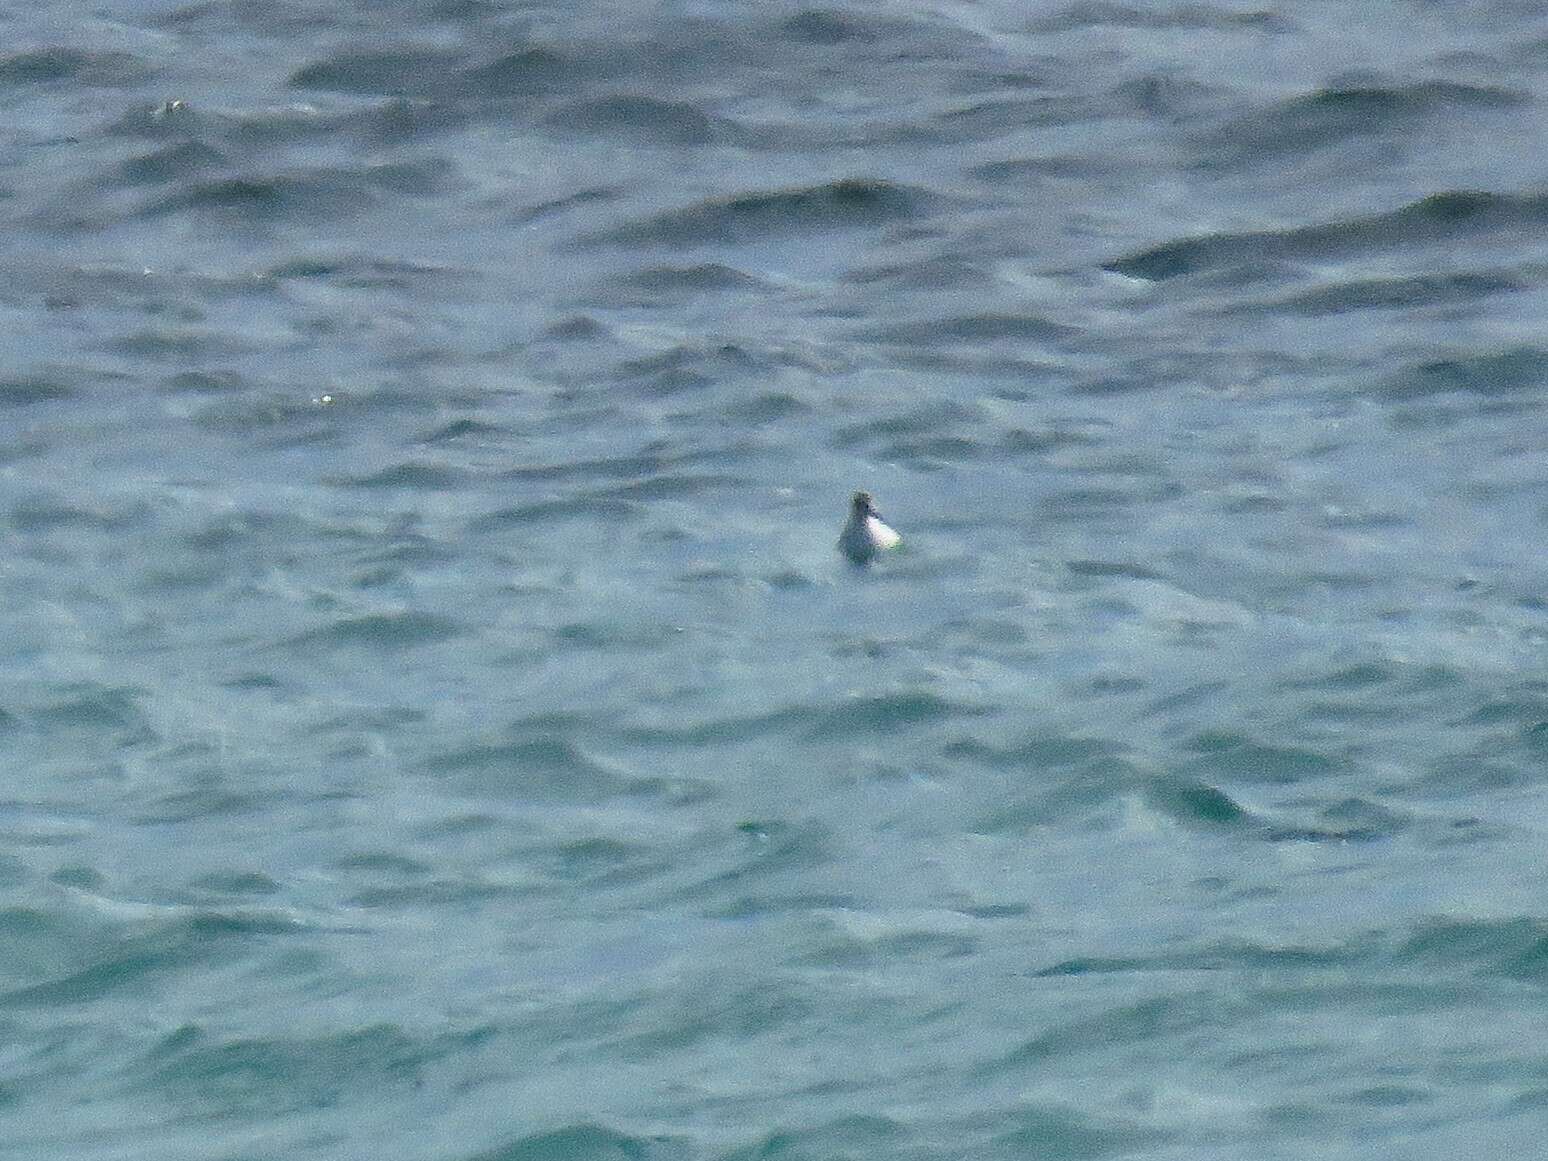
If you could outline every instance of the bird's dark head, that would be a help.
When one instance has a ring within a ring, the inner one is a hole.
[[[852,511],[859,516],[869,516],[877,514],[872,495],[866,491],[859,491],[854,494],[852,501]]]

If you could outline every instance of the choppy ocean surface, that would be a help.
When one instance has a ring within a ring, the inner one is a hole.
[[[1538,1155],[1548,1106],[1548,337],[1548,12],[1528,2],[574,4],[50,1],[0,13],[0,531],[0,1152],[37,1161],[392,1158],[413,1161],[1502,1157]],[[905,544],[865,572],[834,551],[852,490],[869,489]]]

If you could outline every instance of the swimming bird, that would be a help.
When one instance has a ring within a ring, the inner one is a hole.
[[[882,551],[893,548],[900,543],[901,537],[883,521],[875,506],[872,496],[866,491],[855,492],[852,499],[850,515],[838,541],[838,549],[856,566],[865,566]]]

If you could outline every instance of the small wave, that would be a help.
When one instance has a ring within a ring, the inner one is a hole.
[[[1529,738],[1540,743],[1544,730],[1544,723],[1548,721],[1548,697],[1532,691],[1508,692],[1501,690],[1499,694],[1484,701],[1462,720],[1462,724],[1487,726],[1508,725],[1523,730]]]
[[[281,892],[281,885],[265,873],[256,872],[224,871],[210,873],[195,879],[190,885],[197,890],[227,897],[267,897]]]
[[[569,519],[598,520],[627,520],[635,517],[641,512],[641,504],[594,494],[581,494],[568,497],[524,502],[477,517],[472,523],[474,528],[486,530],[512,525],[522,525]]]
[[[834,432],[832,445],[845,450],[861,446],[872,440],[900,436],[929,436],[958,423],[976,423],[982,417],[977,409],[960,404],[948,402],[919,407],[905,413],[844,426]]]
[[[143,522],[150,513],[143,503],[117,509],[90,506],[45,493],[37,493],[18,500],[11,508],[10,518],[17,531],[28,533],[48,532],[61,527],[82,527],[111,532],[126,529]]]
[[[798,902],[787,898],[775,900],[766,894],[751,900],[746,893],[750,889],[765,892],[786,872],[831,866],[836,858],[831,828],[815,820],[797,823],[774,819],[749,819],[738,823],[735,829],[743,842],[733,849],[734,865],[690,888],[687,893],[694,897],[724,897],[729,889],[739,893],[722,914],[729,915],[771,914],[791,910],[808,910],[814,906],[845,906],[854,902],[850,899],[820,900],[809,894]]]
[[[813,410],[812,406],[791,393],[783,391],[765,391],[748,396],[729,406],[725,412],[728,416],[747,426],[754,426],[776,422],[809,413]]]
[[[1180,76],[1168,68],[1125,80],[1112,90],[1112,95],[1124,109],[1171,122],[1180,122],[1192,116],[1195,110],[1216,96],[1217,90],[1212,86]]]
[[[777,236],[876,227],[917,218],[936,199],[920,189],[880,179],[852,178],[819,185],[778,191],[749,193],[667,212],[581,237],[584,243],[609,243],[637,247],[727,244]]]
[[[385,163],[367,166],[358,171],[359,180],[370,186],[387,192],[415,198],[435,197],[447,192],[453,187],[456,174],[455,168],[449,160],[441,157],[428,157],[411,162]]]
[[[230,789],[219,780],[213,780],[188,790],[153,798],[130,816],[136,824],[146,826],[172,825],[205,821],[226,817],[255,816],[273,803],[273,797]]]
[[[1412,821],[1409,816],[1363,798],[1349,797],[1319,809],[1317,816],[1320,824],[1317,829],[1319,834],[1354,841],[1368,841],[1375,838],[1391,836],[1407,829]]]
[[[378,850],[355,853],[336,860],[332,865],[337,869],[350,872],[362,872],[389,877],[422,877],[430,874],[433,868],[419,860],[395,852]]]
[[[70,1005],[88,1003],[162,973],[171,965],[165,955],[152,951],[142,952],[126,951],[51,980],[0,994],[0,1007],[29,1007],[64,1008]]]
[[[618,136],[637,143],[677,147],[707,145],[728,134],[722,121],[685,102],[668,101],[639,94],[618,94],[573,102],[560,107],[545,117],[544,122],[550,130],[571,134]]]
[[[1414,932],[1395,949],[1395,958],[1401,965],[1425,967],[1471,965],[1479,974],[1525,980],[1538,984],[1548,982],[1548,924],[1537,918],[1506,918],[1502,919],[1453,919],[1433,921]]]
[[[634,778],[628,785],[625,792],[631,798],[655,801],[673,807],[692,805],[709,801],[719,797],[719,790],[715,783],[702,779],[670,776]]]
[[[733,379],[764,374],[783,359],[766,351],[754,351],[740,345],[729,343],[708,344],[686,343],[672,346],[646,357],[630,359],[619,364],[615,372],[619,379],[631,381],[653,397],[665,397],[683,391],[712,387]]]
[[[1175,1043],[1180,1039],[1197,1037],[1236,1018],[1217,993],[1191,990],[1115,1004],[1094,1016],[1073,1015],[1053,1023],[996,1060],[982,1063],[977,1070],[988,1075],[1022,1071],[1030,1064],[1046,1065],[1099,1050],[1110,1051],[1117,1045]],[[1136,970],[1131,965],[1145,965],[1138,957],[1096,958],[1072,961],[1077,968],[1090,963],[1098,970]],[[1069,1149],[1067,1145],[1054,1155],[1075,1156],[1121,1156],[1127,1148]],[[1047,969],[1049,974],[1083,974],[1080,970],[1056,972]]]
[[[649,846],[609,838],[593,837],[563,843],[548,853],[547,862],[550,872],[561,881],[599,886],[615,882],[633,881],[652,870],[658,869],[657,856]]]
[[[351,289],[407,289],[435,284],[442,292],[464,273],[456,268],[367,255],[339,254],[331,256],[310,255],[279,262],[267,271],[267,277],[276,280],[326,280],[339,287]]]
[[[802,44],[830,46],[854,43],[872,43],[898,33],[907,31],[910,27],[906,22],[873,14],[833,9],[807,8],[780,23],[776,35]]]
[[[1151,807],[1179,822],[1217,826],[1240,826],[1252,822],[1252,816],[1228,794],[1214,786],[1192,779],[1167,777],[1155,779],[1147,788],[1146,798]]]
[[[193,176],[228,164],[227,156],[214,148],[201,142],[184,141],[130,160],[121,167],[121,179],[128,184],[154,184],[188,179]]]
[[[1540,348],[1524,346],[1497,353],[1433,360],[1400,368],[1379,385],[1378,392],[1385,398],[1403,401],[1454,393],[1466,393],[1489,398],[1497,398],[1524,392],[1537,393],[1548,380],[1548,352]]]
[[[1123,485],[1073,487],[1050,493],[1036,505],[1041,519],[1061,523],[1073,523],[1110,516],[1116,513],[1129,510],[1142,511],[1162,502],[1176,499],[1183,492],[1179,484],[1164,480]]]
[[[1066,568],[1072,575],[1105,579],[1114,578],[1136,580],[1165,580],[1164,575],[1142,564],[1131,561],[1079,560],[1066,561]]]
[[[394,1089],[409,1094],[421,1083],[421,1070],[438,1060],[466,1049],[467,1033],[450,1033],[423,1039],[411,1036],[394,1024],[380,1024],[309,1036],[303,1034],[238,1037],[213,1034],[195,1025],[184,1025],[154,1045],[145,1071],[133,1087],[179,1105],[212,1109],[224,1117],[240,1114],[260,1116],[312,1114],[349,1096],[377,1096]]]
[[[373,94],[393,96],[424,96],[445,88],[446,78],[462,61],[461,56],[449,52],[425,49],[393,49],[389,50],[345,52],[326,60],[314,62],[297,69],[289,78],[290,87],[354,94]]]
[[[822,945],[807,951],[801,958],[801,962],[824,968],[842,968],[850,970],[895,969],[897,964],[956,959],[973,955],[981,948],[981,940],[971,932],[956,930],[934,930],[914,928],[895,928],[890,926],[884,933],[871,930],[858,932],[841,927],[828,934]],[[960,916],[953,913],[952,917],[960,921]]]
[[[25,438],[6,440],[0,439],[0,467],[13,467],[25,460],[42,460],[50,451],[50,444],[38,438]]]
[[[999,1124],[992,1140],[993,1149],[1010,1156],[1103,1157],[1139,1156],[1147,1153],[1160,1154],[1176,1143],[1178,1134],[1170,1129],[1153,1127],[1138,1119],[1132,1124],[1126,1124],[1121,1114],[1095,1115],[1062,1103],[1032,1101]]]
[[[675,1150],[660,1150],[661,1137],[632,1136],[590,1123],[578,1123],[554,1130],[511,1139],[488,1151],[469,1156],[466,1161],[640,1161],[660,1155],[677,1155]]]
[[[1541,784],[1541,767],[1534,754],[1528,754],[1525,761],[1502,751],[1498,745],[1490,745],[1486,751],[1453,755],[1433,761],[1419,778],[1408,785],[1407,791],[1417,798],[1446,801],[1462,800],[1474,795],[1500,795],[1507,792],[1519,793],[1539,788]]]
[[[226,557],[243,548],[262,552],[270,542],[281,542],[288,536],[303,534],[299,528],[290,526],[287,518],[252,512],[224,513],[209,519],[182,536],[183,543],[197,552]]]
[[[1297,29],[1295,23],[1277,13],[1266,10],[1240,10],[1206,3],[1154,6],[1141,6],[1105,0],[1086,0],[1033,19],[1027,26],[1031,32],[1049,34],[1101,27],[1113,27],[1144,30],[1249,31],[1285,33]]]
[[[767,286],[762,281],[737,269],[717,263],[703,263],[684,267],[670,266],[653,267],[631,274],[624,281],[625,285],[659,293],[693,294],[737,290],[761,290]]]
[[[712,718],[708,720],[668,726],[630,727],[621,732],[625,740],[657,746],[673,746],[695,749],[716,745],[732,745],[792,731],[810,723],[814,712],[805,707],[793,707],[760,714]]]
[[[978,344],[1002,341],[1043,344],[1051,343],[1078,333],[1075,328],[1030,315],[985,312],[979,314],[887,324],[858,330],[853,336],[859,340],[930,347],[944,343],[965,343]]]
[[[1411,85],[1351,85],[1322,89],[1233,120],[1210,137],[1211,164],[1258,163],[1264,156],[1309,151],[1335,145],[1352,137],[1393,134],[1417,121],[1459,111],[1515,109],[1530,103],[1529,95],[1505,89],[1439,81],[1429,81]]]
[[[500,425],[469,418],[464,418],[447,423],[423,435],[417,442],[424,444],[441,444],[468,439],[505,438],[509,433],[508,429]]]
[[[965,463],[981,460],[992,453],[993,447],[969,436],[940,434],[916,439],[895,440],[879,446],[874,450],[875,457],[882,462],[893,462],[919,470],[933,470],[944,464]]]
[[[859,734],[888,732],[963,717],[976,717],[991,714],[992,710],[979,706],[951,700],[931,692],[900,692],[868,697],[849,699],[832,708],[820,713],[807,732],[814,739],[846,738]]]
[[[1260,783],[1295,784],[1311,779],[1325,778],[1342,771],[1345,765],[1315,751],[1299,747],[1283,747],[1266,744],[1234,731],[1211,731],[1195,736],[1186,746],[1195,756],[1189,770],[1214,778]]]
[[[1346,799],[1318,811],[1317,822],[1303,823],[1277,818],[1247,810],[1230,795],[1209,782],[1190,777],[1169,775],[1152,779],[1145,789],[1145,800],[1151,808],[1183,825],[1235,830],[1267,843],[1364,843],[1388,839],[1406,827],[1406,818],[1359,799]]]
[[[427,759],[422,766],[429,773],[446,778],[459,793],[519,800],[533,799],[567,802],[594,802],[626,792],[630,783],[626,775],[593,758],[572,741],[557,735],[501,743],[478,744]]]
[[[240,373],[230,370],[205,370],[176,372],[166,379],[164,390],[175,395],[210,396],[235,394],[247,389],[251,385]]]
[[[1018,142],[1035,130],[1067,129],[1070,125],[1094,121],[1108,115],[1108,110],[1100,103],[1084,96],[1017,96],[979,100],[947,110],[932,117],[927,126],[915,132],[926,141],[939,141],[960,144],[966,141],[996,141]]]
[[[310,647],[363,647],[390,651],[444,642],[462,634],[465,627],[450,618],[430,613],[409,611],[405,612],[372,614],[341,619],[328,626],[301,635],[292,640],[292,644]]]
[[[352,215],[373,207],[378,201],[361,174],[328,171],[304,173],[223,178],[193,183],[190,187],[151,203],[143,211],[145,216],[154,217],[187,212],[237,215],[245,220],[291,218],[301,220]]]
[[[40,706],[33,714],[38,723],[53,729],[149,733],[148,720],[138,703],[145,691],[131,688],[105,686],[95,683],[83,683],[64,688],[62,699]]]
[[[995,277],[977,260],[956,255],[941,255],[919,260],[889,263],[846,272],[841,281],[858,285],[892,284],[903,290],[942,290],[989,287],[995,284]]]
[[[978,165],[968,171],[974,178],[996,184],[1013,184],[1020,185],[1032,180],[1047,179],[1088,179],[1099,178],[1111,171],[1111,165],[1104,161],[1078,156],[1055,156],[1010,158]]]
[[[335,437],[328,429],[316,426],[320,407],[303,398],[278,395],[245,393],[216,397],[197,409],[191,417],[191,423],[204,430],[234,436],[251,437],[263,432],[274,432],[274,446],[288,446],[329,440]]]
[[[672,456],[648,452],[513,468],[504,473],[504,478],[527,481],[557,481],[566,480],[605,481],[636,478],[668,470],[677,465],[690,463],[702,458],[698,456]]]
[[[585,620],[570,621],[552,629],[552,637],[556,645],[566,650],[592,650],[609,651],[639,648],[649,649],[658,646],[668,634],[659,626],[630,625],[609,617],[598,617]]]
[[[546,326],[543,331],[543,337],[561,342],[572,342],[591,343],[602,342],[612,337],[613,332],[609,327],[590,314],[577,314],[556,321]]]
[[[697,495],[703,492],[726,488],[736,488],[747,483],[745,478],[723,474],[670,472],[617,485],[599,492],[600,496],[611,498],[623,497],[633,500],[665,499]]]
[[[103,349],[119,354],[131,355],[139,359],[189,362],[214,361],[250,353],[254,346],[229,333],[224,334],[179,327],[153,327],[112,338],[101,345]]]
[[[1083,753],[1079,746],[1069,755],[1058,752],[1070,739],[1049,739],[1047,743],[988,753],[988,766],[1013,773],[1016,779],[1014,792],[999,796],[974,814],[969,828],[975,833],[987,835],[1016,835],[1092,817],[1133,790],[1142,775],[1117,753]]]
[[[529,97],[546,93],[561,93],[596,83],[600,61],[574,61],[550,49],[533,47],[511,52],[487,64],[464,71],[455,79],[459,95],[482,98]]]
[[[13,908],[8,921],[27,927],[21,944],[46,953],[34,970],[25,973],[37,981],[0,993],[0,1008],[16,1007],[58,1009],[92,1003],[103,998],[167,985],[177,972],[192,963],[206,963],[227,944],[238,944],[257,937],[302,932],[307,929],[286,912],[173,908],[121,904],[90,894],[75,897],[86,905],[69,917],[56,907],[37,920]]]
[[[959,429],[962,425],[971,429],[980,421],[976,411],[955,404],[918,409],[905,415],[887,417],[841,428],[832,436],[833,446],[846,450],[863,449],[868,458],[925,467],[940,463],[970,462],[991,454],[995,446]]]
[[[74,398],[75,390],[57,381],[41,378],[21,378],[17,379],[0,379],[0,407],[22,407]]]
[[[1399,672],[1392,664],[1385,662],[1362,662],[1319,673],[1312,676],[1287,680],[1283,683],[1286,688],[1297,690],[1316,690],[1339,691],[1369,690],[1390,683]]]
[[[388,467],[367,475],[346,478],[333,482],[352,487],[375,489],[405,489],[431,491],[447,491],[460,489],[468,484],[467,472],[441,464],[418,461],[410,461]]]
[[[1085,449],[1099,447],[1101,441],[1088,434],[1067,429],[1049,428],[1033,431],[1022,428],[1014,428],[1005,433],[1003,445],[1007,451],[1015,454],[1042,455],[1078,448]]]
[[[513,220],[520,224],[530,223],[547,217],[614,201],[623,196],[622,190],[616,187],[599,186],[583,189],[562,198],[546,200],[521,210],[513,216]]]
[[[59,47],[51,47],[0,56],[0,88],[66,81],[76,86],[116,88],[142,84],[154,76],[154,69],[144,60],[124,52],[95,52]]]
[[[1032,973],[1038,978],[1136,972],[1149,973],[1160,971],[1183,972],[1246,970],[1252,971],[1318,968],[1354,968],[1369,965],[1381,950],[1374,939],[1366,937],[1342,944],[1300,946],[1294,945],[1275,945],[1239,940],[1229,940],[1171,953],[1129,956],[1084,956],[1057,962]]]
[[[1531,283],[1509,275],[1464,273],[1445,275],[1417,275],[1412,277],[1353,280],[1299,294],[1264,305],[1239,308],[1251,312],[1296,314],[1313,317],[1345,313],[1352,310],[1395,310],[1472,303],[1495,295],[1525,291],[1531,288]]]
[[[1214,234],[1167,243],[1102,265],[1105,270],[1151,281],[1159,281],[1227,266],[1283,260],[1309,260],[1376,252],[1495,233],[1541,230],[1548,221],[1548,195],[1510,195],[1473,191],[1456,191],[1435,194],[1390,212],[1339,222],[1273,231]]]
[[[361,114],[334,113],[326,115],[310,104],[300,102],[233,109],[211,108],[176,99],[157,105],[141,105],[130,108],[108,130],[118,136],[184,143],[200,143],[225,150],[240,151],[313,139],[336,140],[341,132],[370,128],[369,120],[360,126]]]
[[[800,5],[794,15],[785,16],[779,7],[770,9],[770,22],[754,30],[754,39],[741,47],[744,54],[751,49],[761,64],[771,43],[782,60],[790,45],[797,46],[800,60],[807,61],[818,54],[829,54],[844,67],[863,71],[873,68],[886,69],[932,62],[955,65],[963,60],[994,52],[990,39],[978,28],[926,7],[847,6],[838,4]]]
[[[404,98],[392,98],[344,118],[343,125],[356,134],[371,141],[400,146],[410,142],[438,137],[463,129],[469,120],[469,113],[465,104],[454,100],[431,100]]]

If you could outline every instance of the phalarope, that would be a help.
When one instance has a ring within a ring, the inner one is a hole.
[[[866,490],[853,494],[849,519],[838,541],[839,550],[854,564],[864,566],[882,551],[895,547],[900,543],[901,537],[883,521],[875,506],[872,496]]]

